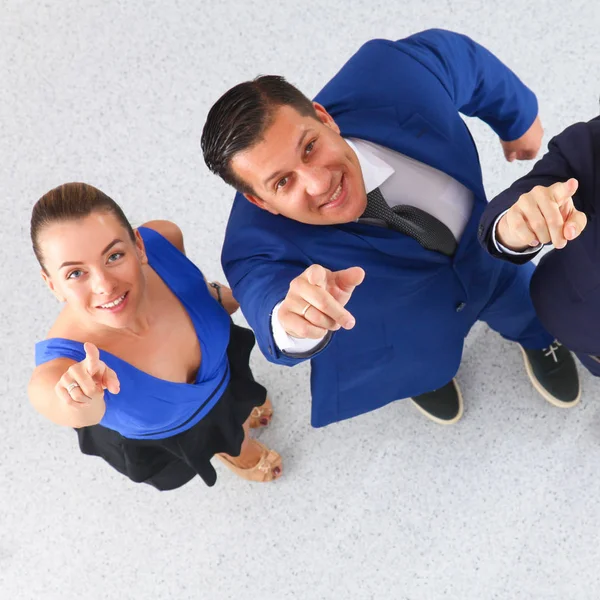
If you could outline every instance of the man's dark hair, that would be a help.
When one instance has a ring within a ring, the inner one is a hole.
[[[213,106],[210,110],[202,133],[201,144],[205,163],[210,170],[242,193],[252,193],[252,188],[246,183],[235,175],[231,167],[231,162],[235,154],[248,149],[260,142],[265,131],[272,123],[275,111],[282,106],[290,106],[304,116],[318,117],[311,100],[280,76],[266,75],[237,85],[225,93]]]

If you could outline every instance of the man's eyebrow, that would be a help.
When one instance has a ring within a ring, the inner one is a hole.
[[[263,187],[267,187],[270,182],[274,179],[283,175],[285,171],[278,170],[272,174],[263,181]],[[296,152],[301,148],[304,142],[306,137],[310,134],[310,130],[306,129],[302,134],[297,143],[296,148]]]

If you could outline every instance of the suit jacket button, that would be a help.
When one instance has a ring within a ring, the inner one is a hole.
[[[273,350],[271,345],[269,345],[268,350],[270,355],[272,356],[273,354]]]
[[[462,311],[466,306],[466,304],[465,302],[461,302],[456,305],[456,311],[457,313]]]
[[[481,224],[480,224],[478,229],[478,233],[480,237],[483,234],[484,230],[484,226]]]

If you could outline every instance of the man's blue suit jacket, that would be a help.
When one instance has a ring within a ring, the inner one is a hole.
[[[563,182],[573,177],[578,180],[579,186],[573,199],[576,208],[586,214],[588,222],[582,234],[560,250],[553,250],[542,257],[531,280],[530,293],[537,313],[545,328],[567,347],[580,355],[600,356],[600,223],[597,214],[600,203],[600,116],[588,122],[575,123],[549,142],[548,152],[535,166],[531,172],[518,180],[493,200],[482,216],[480,234],[482,243],[496,257],[518,264],[533,259],[533,254],[517,256],[497,252],[491,238],[493,224],[499,215],[512,206],[521,195],[530,191],[538,185],[547,187],[559,181]]]
[[[364,44],[315,98],[332,114],[344,137],[355,137],[384,146],[443,171],[471,189],[475,198],[473,211],[454,258],[423,249],[416,241],[392,230],[358,223],[329,226],[307,225],[261,210],[237,193],[229,220],[222,255],[223,269],[265,356],[274,363],[293,365],[302,360],[282,354],[274,343],[270,324],[272,308],[286,296],[290,282],[314,262],[334,271],[357,265],[366,271],[365,281],[355,291],[347,307],[357,320],[354,329],[335,333],[326,348],[311,357],[312,425],[317,427],[361,414],[396,400],[435,389],[447,383],[458,370],[465,336],[492,295],[501,267],[484,252],[477,242],[477,226],[486,202],[477,150],[467,127],[458,112],[485,120],[503,140],[515,140],[528,130],[538,113],[535,95],[492,54],[465,36],[442,30],[429,30],[399,41],[373,40]]]

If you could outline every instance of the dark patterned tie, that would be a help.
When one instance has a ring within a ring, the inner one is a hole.
[[[406,205],[399,205],[391,209],[378,187],[367,195],[367,207],[361,218],[365,218],[381,220],[388,226],[414,239],[425,248],[452,257],[457,247],[457,242],[451,230],[443,223],[433,216],[418,208]]]

